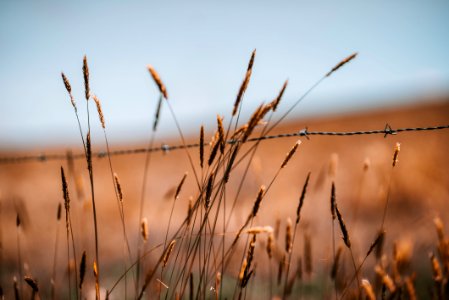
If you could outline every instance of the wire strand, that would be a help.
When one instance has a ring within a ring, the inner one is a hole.
[[[387,123],[385,128],[380,130],[350,131],[309,131],[307,127],[299,131],[295,132],[257,137],[248,139],[246,142],[251,142],[268,140],[291,137],[305,137],[308,139],[312,136],[345,136],[368,135],[382,134],[385,138],[389,135],[396,135],[400,133],[407,132],[432,131],[445,129],[449,129],[449,125],[445,125],[428,127],[413,127],[392,129]],[[149,152],[166,152],[184,149],[195,148],[199,147],[200,143],[191,143],[193,144],[177,145],[171,146],[167,144],[163,144],[159,147],[147,148],[140,148],[117,150],[109,152],[111,156],[127,155],[144,153]],[[0,164],[33,162],[31,161],[43,162],[55,160],[66,160],[66,154],[43,154],[37,155],[4,157],[0,157]],[[103,158],[107,156],[107,152],[105,151],[92,152],[92,157]],[[73,155],[73,159],[81,159],[85,157],[84,153],[81,153]],[[229,144],[234,144],[239,141],[231,139],[225,142]]]

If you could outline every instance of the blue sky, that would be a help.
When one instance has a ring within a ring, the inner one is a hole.
[[[280,111],[285,109],[340,60],[356,50],[360,53],[355,61],[323,82],[295,111],[292,118],[342,112],[407,102],[427,94],[437,94],[449,91],[449,1],[348,1],[161,1],[0,1],[0,149],[43,148],[48,145],[78,144],[80,140],[75,118],[59,74],[63,70],[71,82],[84,125],[85,121],[82,74],[82,60],[84,53],[88,57],[91,76],[91,89],[102,101],[110,143],[115,144],[146,141],[151,127],[158,94],[145,66],[151,63],[160,74],[167,87],[171,102],[184,131],[197,134],[200,124],[206,124],[211,131],[217,114],[229,116],[251,52],[256,47],[257,53],[252,79],[244,100],[243,112],[246,116],[263,101],[269,101],[275,96],[285,80],[290,79]],[[161,120],[159,138],[174,136],[174,124],[165,108]],[[93,128],[93,134],[101,135],[98,121]],[[96,113],[92,106],[92,111],[96,122]]]

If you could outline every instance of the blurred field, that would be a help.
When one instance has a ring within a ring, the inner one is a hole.
[[[306,197],[295,245],[295,255],[303,255],[303,235],[311,234],[313,270],[311,277],[305,277],[304,282],[318,280],[324,287],[331,284],[327,276],[332,260],[331,226],[329,206],[331,182],[335,181],[339,207],[346,220],[352,242],[356,261],[360,262],[375,237],[380,224],[390,179],[390,202],[385,223],[386,233],[385,252],[392,256],[392,243],[409,246],[411,257],[411,269],[417,272],[417,283],[425,292],[433,283],[419,278],[431,278],[431,266],[428,258],[429,252],[435,251],[436,237],[433,220],[437,216],[449,225],[449,130],[403,133],[393,136],[372,135],[349,137],[321,137],[301,138],[302,142],[289,164],[282,170],[261,204],[260,211],[253,224],[275,226],[277,219],[281,220],[281,232],[278,245],[283,245],[285,221],[288,217],[295,219],[298,199],[307,173],[311,171],[311,183]],[[40,281],[43,295],[48,295],[56,231],[56,227],[60,226],[57,284],[63,285],[66,276],[63,266],[67,262],[64,217],[57,226],[56,215],[58,203],[63,203],[60,174],[61,164],[69,173],[69,188],[72,199],[72,215],[78,255],[87,250],[88,267],[92,265],[94,257],[92,219],[87,170],[85,160],[76,160],[72,172],[65,161],[32,162],[0,165],[1,233],[1,287],[11,297],[12,277],[17,275],[17,243],[16,214],[20,213],[22,224],[20,240],[25,271]],[[193,174],[184,150],[165,153],[154,153],[151,158],[144,213],[149,225],[149,248],[164,241],[174,191],[184,173],[188,172],[187,181],[176,204],[171,229],[176,229],[186,217],[189,197],[198,194]],[[388,122],[393,128],[444,125],[449,124],[449,98],[419,105],[300,121],[281,125],[274,133],[284,133],[298,131],[306,126],[311,130],[342,131],[382,129]],[[107,158],[93,161],[95,189],[99,222],[99,239],[104,288],[109,288],[122,272],[123,246],[119,215]],[[268,185],[296,138],[284,138],[261,142],[237,202],[231,225],[224,234],[231,241],[251,210],[260,185]],[[111,157],[114,171],[119,175],[124,195],[124,206],[130,245],[134,248],[137,243],[139,223],[138,212],[143,174],[144,154]],[[263,236],[256,247],[257,274],[255,280],[268,276],[264,246],[266,241]],[[226,193],[229,209],[244,171],[243,164],[232,172]],[[401,142],[398,166],[392,170],[391,165],[394,145]],[[236,276],[241,268],[237,257],[226,276]],[[257,300],[258,292],[266,296],[267,286],[263,286],[246,296]],[[343,252],[348,273],[352,272],[349,253]],[[87,271],[87,290],[92,289],[93,273]],[[93,141],[94,149],[103,150],[104,141]],[[198,149],[189,149],[194,162],[198,161]],[[373,269],[374,259],[368,258],[366,269]],[[326,294],[311,292],[312,297],[327,298]],[[136,145],[112,145],[114,149],[128,148]],[[76,190],[75,177],[79,179],[82,189]],[[209,141],[213,128],[208,129],[205,141]],[[64,152],[68,149],[49,149],[49,152]],[[189,136],[189,142],[197,142],[197,136]],[[339,230],[336,230],[337,243],[341,243]],[[165,141],[169,144],[179,144],[179,140]],[[82,150],[81,146],[71,151],[78,154]],[[196,171],[200,176],[201,172],[198,164]],[[7,153],[0,156],[20,154]]]

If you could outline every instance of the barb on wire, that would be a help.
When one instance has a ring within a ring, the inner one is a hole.
[[[449,125],[445,125],[428,127],[418,127],[400,128],[394,129],[387,123],[384,129],[378,130],[354,131],[342,131],[338,132],[334,131],[309,131],[307,127],[297,132],[295,132],[273,135],[269,135],[247,139],[246,142],[250,142],[292,137],[304,137],[308,139],[313,135],[322,136],[344,136],[367,135],[383,134],[385,139],[389,135],[395,135],[404,132],[432,131],[436,130],[449,129]],[[139,148],[110,151],[110,155],[126,155],[150,152],[162,152],[167,153],[171,151],[182,149],[195,148],[201,145],[198,143],[191,143],[193,144],[177,145],[171,146],[163,143],[160,147],[148,148]],[[39,162],[44,162],[54,160],[62,160],[66,159],[66,154],[41,154],[39,155],[4,157],[0,157],[0,164],[15,163],[21,163],[34,161]],[[102,158],[106,156],[106,151],[93,152],[92,157]],[[73,159],[80,159],[85,157],[83,153],[73,155]],[[233,144],[239,141],[230,139],[226,142],[229,144]]]

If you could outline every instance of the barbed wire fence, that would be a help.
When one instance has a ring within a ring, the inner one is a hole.
[[[295,132],[272,135],[267,135],[259,137],[249,138],[246,142],[252,142],[292,137],[304,137],[308,139],[312,136],[336,136],[340,137],[345,136],[372,135],[382,134],[385,138],[390,135],[396,135],[400,133],[409,132],[434,131],[437,130],[449,129],[449,125],[445,125],[425,127],[410,127],[393,129],[389,124],[386,124],[384,128],[379,130],[351,131],[309,131],[307,127],[299,131]],[[182,149],[195,148],[199,147],[200,143],[189,143],[191,144],[179,145],[175,145],[171,146],[167,144],[163,144],[159,147],[147,148],[136,148],[110,151],[110,156],[127,155],[151,152],[168,152]],[[63,160],[67,159],[67,154],[46,154],[45,153],[37,155],[1,157],[0,158],[0,164],[34,162],[43,162],[57,160]],[[109,154],[105,151],[92,152],[92,157],[102,158]],[[80,153],[72,156],[73,159],[78,159],[85,158],[85,153]],[[226,140],[226,143],[231,144],[238,142],[238,140]]]

